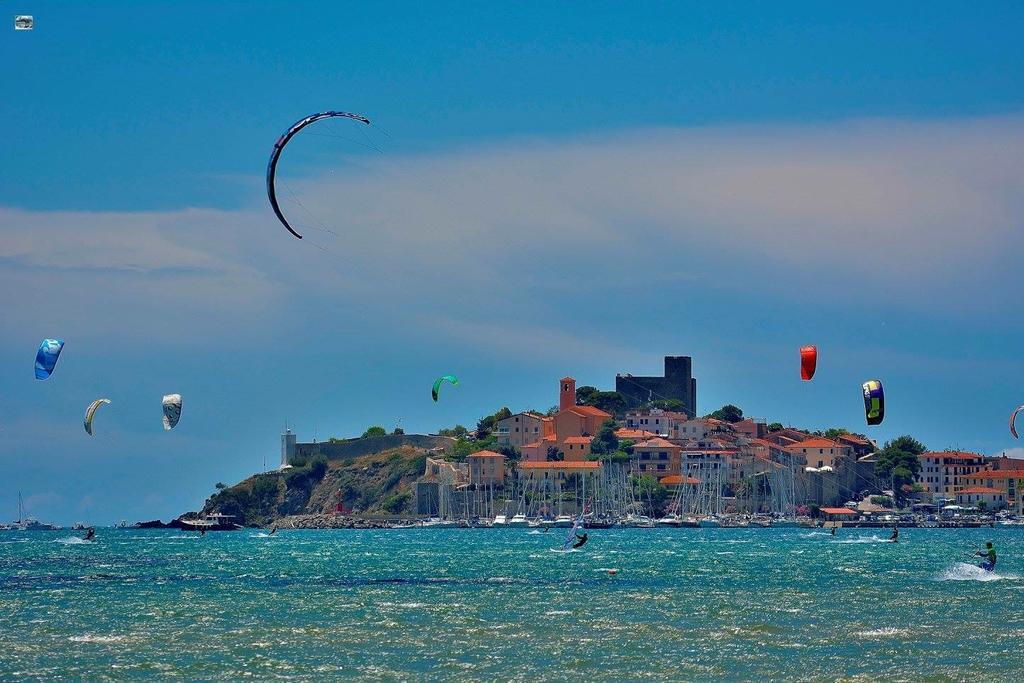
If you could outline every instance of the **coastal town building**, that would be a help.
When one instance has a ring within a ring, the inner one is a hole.
[[[497,421],[494,433],[497,438],[497,445],[501,447],[510,447],[521,448],[528,444],[537,442],[546,437],[554,434],[554,428],[553,419],[534,412],[522,412],[501,420]]]
[[[1006,506],[1007,500],[1005,493],[1001,490],[993,487],[979,486],[966,486],[959,489],[956,493],[956,504],[967,507],[979,507],[984,508],[989,511],[999,510]]]
[[[468,473],[469,485],[477,487],[503,487],[505,479],[505,456],[489,450],[484,450],[470,454],[466,459]]]
[[[636,376],[629,374],[616,374],[615,390],[624,396],[634,406],[658,400],[676,399],[682,402],[684,412],[691,416],[697,414],[696,380],[692,375],[692,359],[688,356],[665,356],[664,361],[664,377]]]
[[[842,434],[835,438],[837,442],[850,448],[854,456],[858,458],[869,455],[877,451],[877,447],[875,443],[865,437],[854,434]]]
[[[587,459],[591,452],[591,444],[594,437],[588,436],[575,436],[573,437],[567,437],[563,442],[563,453],[565,461],[582,461]]]
[[[661,437],[654,437],[634,445],[631,463],[631,468],[634,473],[647,474],[653,474],[659,478],[670,475],[677,475],[681,473],[681,463],[680,459],[681,447]]]
[[[925,493],[933,499],[955,500],[957,491],[964,485],[959,479],[978,472],[986,466],[986,458],[979,454],[960,451],[941,451],[939,452],[925,452],[919,456],[921,467],[916,479],[924,489]]]
[[[1001,495],[1004,503],[1020,513],[1022,505],[1021,496],[1021,490],[1024,485],[1024,470],[1010,469],[983,469],[971,474],[960,477],[960,482],[963,487],[957,493],[962,493],[967,489],[986,488],[998,491]],[[1004,466],[1012,463],[1000,463]]]
[[[630,411],[626,416],[625,421],[626,428],[648,431],[667,438],[679,438],[687,433],[683,427],[689,423],[689,416],[681,412],[668,411],[654,408],[656,409]],[[693,421],[701,424],[704,428],[706,426],[700,421]]]
[[[823,507],[819,509],[825,520],[834,522],[849,521],[857,518],[857,512],[845,507]]]
[[[789,446],[813,437],[808,434],[792,428],[784,428],[784,429],[765,434],[762,438],[782,446]]]
[[[764,420],[752,418],[748,418],[743,420],[733,423],[733,428],[737,434],[743,435],[749,438],[761,438],[767,434],[767,425]]]
[[[819,469],[827,467],[835,470],[844,464],[852,464],[851,448],[829,439],[821,438],[810,438],[786,447],[786,450],[798,457],[803,459],[805,466]]]

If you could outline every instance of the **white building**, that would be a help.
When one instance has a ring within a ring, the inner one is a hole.
[[[296,435],[289,428],[281,437],[281,460],[279,468],[284,469],[290,466],[290,460],[294,457],[296,449]]]

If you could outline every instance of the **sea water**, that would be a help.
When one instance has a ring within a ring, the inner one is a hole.
[[[96,681],[150,678],[190,680],[354,679],[381,680],[780,680],[1021,680],[1024,663],[1024,529],[902,529],[899,544],[887,543],[887,531],[841,529],[836,535],[803,529],[648,529],[594,530],[580,552],[558,553],[564,530],[532,535],[527,529],[476,530],[280,531],[272,536],[254,530],[200,535],[182,532],[99,529],[96,543],[68,542],[75,532],[0,532],[0,680],[67,679]],[[1001,557],[995,574],[974,568],[971,553],[993,539]]]

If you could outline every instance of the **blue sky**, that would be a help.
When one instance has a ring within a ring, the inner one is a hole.
[[[200,505],[216,481],[234,482],[277,458],[279,431],[288,418],[302,437],[357,434],[374,422],[424,432],[498,409],[553,405],[558,376],[611,389],[615,372],[656,373],[665,354],[692,354],[702,411],[733,401],[753,415],[810,427],[841,425],[864,430],[859,383],[875,376],[886,382],[887,422],[868,432],[880,440],[909,431],[934,448],[957,447],[991,453],[1017,446],[1006,430],[1007,413],[1023,400],[1019,305],[1024,132],[1024,7],[973,4],[667,3],[573,5],[228,3],[25,3],[3,5],[35,16],[35,31],[0,30],[0,57],[12,79],[0,106],[5,139],[0,164],[0,467],[0,518],[12,517],[19,489],[37,516],[63,522],[169,517]],[[262,177],[271,145],[286,126],[309,112],[334,108],[368,115],[381,148],[352,164],[295,167],[294,191],[317,218],[340,234],[311,233],[326,252],[290,238],[266,207]],[[40,338],[62,335],[69,343],[52,380],[33,381],[30,362]],[[185,397],[181,425],[168,435],[160,429],[159,396],[173,391]],[[818,377],[809,385],[798,381],[797,347],[813,341],[822,350]],[[431,379],[451,371],[463,381],[436,406],[427,397]],[[109,396],[91,440],[80,427],[83,409],[96,396]]]

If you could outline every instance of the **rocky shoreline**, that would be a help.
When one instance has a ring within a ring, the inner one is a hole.
[[[280,529],[383,529],[390,528],[396,520],[372,519],[332,514],[304,514],[300,515],[291,515],[278,519],[274,524]]]

